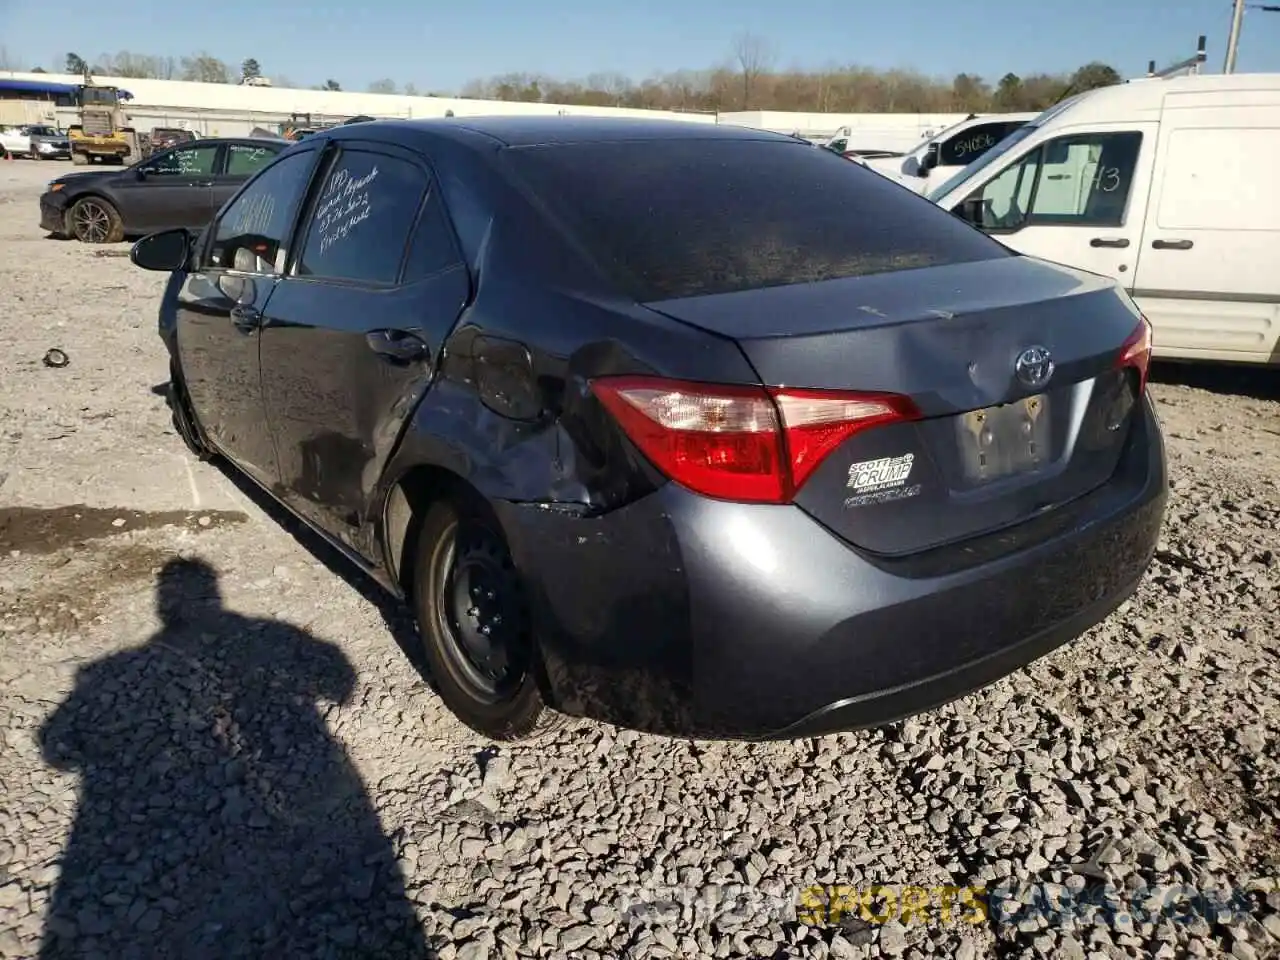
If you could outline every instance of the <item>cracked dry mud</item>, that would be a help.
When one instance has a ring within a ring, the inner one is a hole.
[[[1133,600],[1078,642],[976,695],[889,729],[791,743],[731,744],[678,742],[575,721],[538,743],[490,747],[449,718],[397,643],[413,644],[405,618],[276,522],[216,468],[186,459],[156,388],[168,375],[153,323],[162,280],[92,248],[45,239],[35,225],[37,193],[59,165],[16,162],[0,166],[0,957],[666,957],[1049,956],[1070,957],[1280,956],[1280,630],[1280,381],[1266,372],[1159,370],[1154,388],[1167,434],[1173,486],[1160,554]],[[801,891],[813,884],[1007,888],[1022,911],[979,918],[931,907],[913,918],[875,902],[890,923],[869,923],[859,915],[796,916]],[[1161,920],[1145,905],[1171,884],[1236,893],[1233,915],[1188,905],[1179,917]],[[1037,889],[1095,902],[1068,920],[1034,908]],[[1108,883],[1130,911],[1107,910],[1096,893]],[[51,346],[71,357],[64,369],[40,361]]]

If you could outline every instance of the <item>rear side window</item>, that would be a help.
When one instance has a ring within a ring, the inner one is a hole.
[[[939,208],[875,173],[825,150],[790,141],[670,139],[657,141],[584,143],[510,149],[508,155],[517,172],[620,285],[641,303],[1005,257],[1013,254]]]
[[[396,282],[411,231],[428,185],[427,173],[411,162],[382,153],[362,150],[345,150],[332,165],[319,192],[296,271],[299,276],[388,284]]]
[[[232,143],[228,145],[227,166],[227,175],[248,176],[253,174],[267,165],[275,158],[279,150],[266,147],[252,146]]]
[[[451,228],[440,200],[439,189],[433,186],[428,196],[411,244],[405,269],[404,282],[410,282],[431,276],[459,263],[460,259],[454,242]]]

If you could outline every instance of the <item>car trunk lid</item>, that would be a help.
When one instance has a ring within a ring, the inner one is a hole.
[[[995,260],[647,304],[669,317],[736,340],[766,386],[900,394],[910,398],[920,415],[918,420],[888,424],[853,434],[827,457],[796,494],[794,502],[850,543],[886,555],[913,553],[1017,523],[1079,497],[1106,482],[1116,468],[1138,397],[1138,372],[1118,368],[1121,347],[1141,320],[1107,278],[1019,257]]]

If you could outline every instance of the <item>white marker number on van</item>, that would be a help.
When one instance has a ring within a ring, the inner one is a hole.
[[[1105,193],[1115,192],[1121,185],[1121,172],[1119,167],[1100,167],[1094,179],[1093,186],[1098,190]]]

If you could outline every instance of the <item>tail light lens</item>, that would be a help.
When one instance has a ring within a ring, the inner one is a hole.
[[[1139,378],[1139,397],[1145,390],[1152,353],[1153,342],[1151,325],[1145,317],[1140,317],[1140,322],[1121,347],[1116,366],[1123,368],[1132,367],[1137,370]]]
[[[699,494],[722,499],[775,503],[788,502],[826,456],[855,433],[879,425],[919,418],[910,399],[896,395],[716,385],[646,377],[611,377],[592,381],[593,392],[639,449],[667,476]]]

